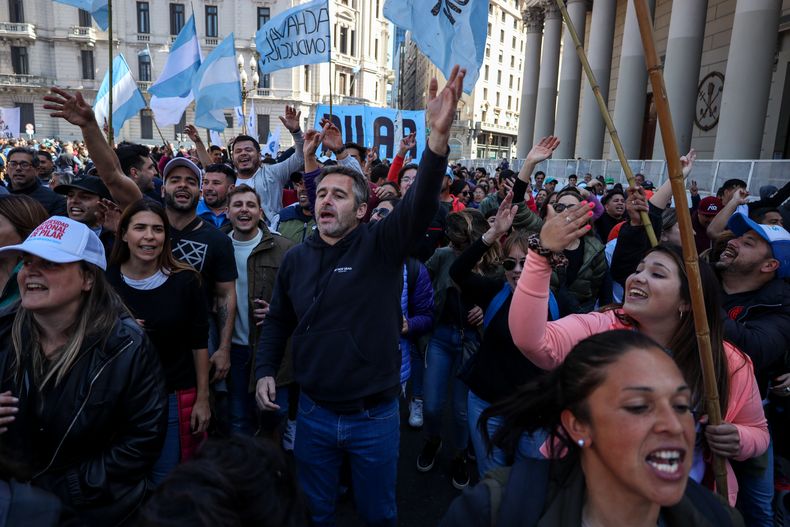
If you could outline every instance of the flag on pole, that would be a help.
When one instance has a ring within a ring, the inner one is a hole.
[[[235,108],[234,106],[234,111],[236,118],[237,127],[241,128],[243,127],[245,123],[245,119],[246,119],[243,113],[242,108],[241,106],[236,106]]]
[[[98,27],[104,31],[108,30],[109,24],[108,0],[54,0],[57,2],[75,7],[90,12]]]
[[[260,54],[259,64],[261,73],[270,73],[277,70],[301,65],[330,62],[330,44],[331,24],[330,26],[328,0],[314,0],[314,1],[294,7],[274,17],[256,32],[256,48]]]
[[[241,105],[241,89],[235,54],[234,36],[232,32],[205,59],[198,70],[193,80],[193,92],[196,101],[195,114],[195,124],[209,129],[221,131],[225,129],[227,125],[223,111]]]
[[[140,110],[146,107],[145,101],[131,72],[123,54],[119,54],[113,61],[113,80],[112,84],[113,104],[112,120],[114,133],[120,130],[125,122],[130,118],[138,114]],[[94,110],[97,121],[101,127],[108,120],[109,110],[109,92],[110,80],[108,71],[105,75],[98,92],[94,106]]]
[[[280,147],[280,135],[281,129],[278,127],[276,131],[273,134],[270,130],[268,137],[267,142],[265,146],[262,150],[264,154],[269,153],[271,157],[276,158],[278,154]]]
[[[411,31],[413,38],[422,52],[448,77],[454,65],[458,64],[467,70],[463,88],[464,93],[471,93],[478,78],[484,56],[487,33],[488,10],[489,0],[475,0],[471,2],[460,2],[456,0],[446,0],[438,2],[422,0],[386,0],[383,12],[385,17],[399,27]]]
[[[157,80],[148,88],[148,92],[151,96],[150,107],[159,126],[173,125],[179,123],[184,112],[193,99],[192,86],[193,79],[201,64],[200,49],[195,27],[194,15],[192,15],[179,33],[171,48],[165,67]]]
[[[257,115],[255,110],[254,101],[250,99],[250,109],[247,116],[247,131],[248,135],[257,139],[258,139],[257,120]]]

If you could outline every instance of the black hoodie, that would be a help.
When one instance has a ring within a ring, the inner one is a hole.
[[[333,246],[324,242],[317,231],[302,244],[291,249],[285,256],[278,273],[269,312],[263,326],[256,357],[256,379],[276,375],[288,340],[292,334],[294,376],[305,394],[324,406],[342,413],[360,411],[371,402],[397,396],[401,361],[399,338],[402,321],[400,295],[403,282],[403,263],[409,252],[425,233],[438,207],[438,198],[448,159],[425,148],[415,183],[390,215],[375,224],[361,224]]]

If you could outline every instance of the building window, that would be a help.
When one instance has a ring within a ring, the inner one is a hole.
[[[512,101],[512,96],[508,96],[507,109],[509,110],[511,109]]]
[[[379,57],[379,40],[377,39],[375,39],[374,46],[374,57],[377,61]]]
[[[504,43],[505,39],[505,32],[504,30],[500,30],[500,42],[503,43]]]
[[[486,57],[490,57],[490,47],[487,46],[485,51],[485,55]]]
[[[351,30],[350,33],[350,55],[352,56],[356,56],[356,34],[355,30]]]
[[[206,5],[205,8],[205,37],[216,38],[218,37],[218,7],[215,5]]]
[[[146,34],[150,33],[150,9],[149,2],[137,2],[137,32],[139,33]]]
[[[310,69],[308,65],[304,65],[304,91],[309,93],[310,89]]]
[[[495,96],[495,106],[498,107],[499,107],[500,103],[500,94],[498,91]]]
[[[264,74],[259,85],[260,88],[266,89],[270,89],[271,87],[271,78],[270,74]]]
[[[260,29],[264,25],[270,20],[270,7],[257,7],[257,29]]]
[[[342,25],[340,28],[339,51],[342,53],[348,53],[348,28]]]
[[[78,25],[81,27],[92,27],[92,18],[90,12],[82,9],[78,9]]]
[[[86,79],[91,80],[95,78],[94,59],[92,50],[81,50],[80,55],[81,53],[82,79]]]
[[[488,80],[489,72],[489,66],[487,65],[485,65],[484,70],[484,80]]]
[[[151,111],[146,109],[140,110],[141,139],[153,139],[153,125],[152,120]]]
[[[178,35],[185,23],[185,8],[184,4],[172,3],[170,5],[170,35]]]
[[[27,47],[21,47],[11,46],[12,67],[14,74],[28,75],[29,73],[28,54]]]
[[[144,82],[151,82],[151,57],[147,52],[142,54],[138,55],[138,61],[139,71],[138,80]]]
[[[483,100],[487,100],[488,95],[488,91],[487,88],[483,88]]]
[[[501,20],[504,24],[506,21],[506,12],[503,10],[501,14]]]
[[[345,95],[346,93],[346,76],[344,73],[340,73],[339,76],[339,90],[341,94]]]
[[[18,107],[20,110],[20,128],[24,129],[27,124],[31,124],[35,127],[35,116],[34,107],[33,103],[15,103],[15,107]]]
[[[509,88],[512,89],[513,87],[513,82],[514,78],[513,75],[510,75],[509,78]]]
[[[515,56],[511,56],[510,62],[510,66],[512,69],[515,65]]]
[[[179,140],[181,135],[183,135],[186,124],[186,112],[185,111],[180,120],[174,127],[174,139]],[[232,114],[225,114],[226,120],[228,127],[232,127],[233,123],[232,118],[233,120]],[[230,121],[227,121],[229,115],[231,116]]]
[[[512,42],[511,49],[515,49],[517,44],[516,37],[514,37],[516,36],[512,37]]]
[[[491,35],[492,27],[491,23],[488,23],[487,28],[487,35],[489,36]]]
[[[518,29],[518,20],[514,18],[513,23],[513,29],[516,30]]]
[[[503,62],[503,52],[500,52],[498,56],[498,61],[501,65]]]
[[[234,117],[233,113],[224,113],[224,117],[226,122],[226,126],[229,128],[233,128],[234,122],[233,124]]]
[[[9,21],[13,23],[24,23],[24,13],[23,0],[9,0]]]
[[[502,74],[501,70],[497,72],[497,83],[498,85],[501,84]]]

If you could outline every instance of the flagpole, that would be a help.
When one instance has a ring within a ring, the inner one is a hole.
[[[155,116],[152,120],[156,128],[159,135],[162,140],[165,147],[169,146],[168,145],[162,133],[160,128],[156,122]]]
[[[607,105],[602,95],[598,84],[574,25],[569,15],[563,0],[555,0],[565,22],[566,28],[574,43],[579,58],[585,72],[608,131],[613,145],[629,185],[634,188],[636,185],[633,173],[628,162],[617,131],[608,110]],[[658,243],[648,213],[643,210],[639,215],[651,246],[655,247]]]
[[[108,142],[112,148],[114,145],[113,120],[113,29],[112,6],[112,0],[108,0],[108,25],[109,47],[109,76],[108,105]]]

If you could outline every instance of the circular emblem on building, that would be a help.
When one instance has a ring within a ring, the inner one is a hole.
[[[698,90],[695,113],[695,123],[700,130],[708,131],[715,127],[718,123],[720,114],[724,82],[724,77],[722,73],[718,72],[711,72],[703,78],[699,85]]]

